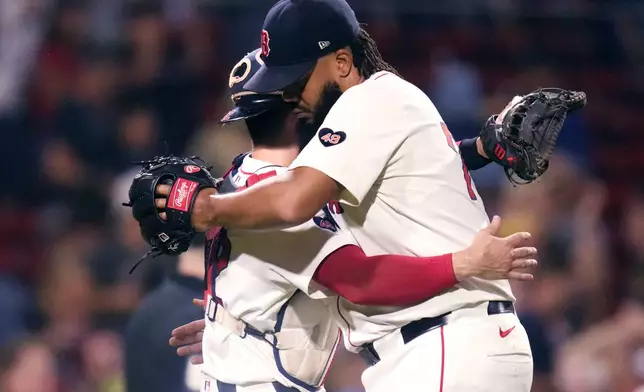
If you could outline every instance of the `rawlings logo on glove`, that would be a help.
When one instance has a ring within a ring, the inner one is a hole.
[[[543,88],[535,91],[525,96],[516,96],[499,115],[490,117],[484,126],[480,134],[484,149],[489,158],[503,166],[507,177],[513,184],[525,184],[530,183],[542,176],[546,171],[561,131],[568,113],[583,108],[587,102],[586,93],[554,88]]]
[[[175,209],[180,210],[186,212],[188,211],[188,206],[187,201],[191,200],[199,184],[193,181],[189,181],[182,178],[179,178],[176,183],[172,190],[168,199],[167,208]]]
[[[131,272],[144,260],[148,257],[154,257],[162,254],[177,255],[186,251],[189,247],[195,234],[191,221],[191,212],[194,201],[200,190],[207,188],[214,188],[218,182],[210,174],[205,162],[196,157],[184,158],[186,157],[160,156],[149,161],[139,162],[144,167],[135,175],[129,191],[129,202],[123,204],[132,208],[133,217],[139,222],[142,236],[151,246],[151,250],[138,261],[132,268]],[[164,208],[159,208],[156,202],[163,197],[157,194],[157,185],[167,185],[172,187],[166,200]]]

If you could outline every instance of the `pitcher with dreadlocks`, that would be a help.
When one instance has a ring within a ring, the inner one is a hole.
[[[332,315],[324,305],[335,307],[337,294],[357,304],[398,306],[417,303],[454,286],[458,277],[486,274],[490,268],[496,268],[496,260],[485,253],[504,252],[512,261],[513,244],[520,245],[517,235],[491,242],[489,233],[485,230],[465,249],[454,254],[431,257],[412,257],[393,254],[367,257],[345,228],[339,203],[323,207],[313,220],[283,231],[255,232],[215,229],[207,234],[206,314],[204,318],[176,329],[170,342],[183,354],[202,353],[204,380],[203,391],[319,391],[338,338],[338,326],[343,320]],[[232,169],[218,185],[218,192],[234,191],[253,186],[286,170],[299,151],[298,138],[312,139],[307,127],[296,132],[291,112],[293,105],[285,104],[278,93],[257,94],[242,88],[244,80],[253,76],[260,67],[260,51],[256,50],[243,58],[232,70],[229,81],[234,108],[222,119],[222,123],[244,120],[253,143],[253,150],[236,158]],[[466,149],[476,150],[474,142],[466,142]],[[356,274],[345,274],[346,267],[360,272]],[[488,252],[478,251],[483,246]]]
[[[261,37],[263,66],[244,87],[259,92],[282,91],[285,99],[298,104],[298,117],[320,124],[319,130],[285,173],[236,194],[218,195],[216,190],[206,188],[197,194],[191,216],[193,226],[202,231],[219,225],[232,229],[268,228],[309,222],[329,200],[340,200],[351,233],[365,255],[400,254],[412,256],[447,254],[466,248],[484,227],[494,234],[501,224],[497,216],[490,223],[479,195],[459,154],[459,149],[433,103],[416,87],[402,79],[382,60],[372,40],[360,28],[352,9],[342,0],[281,0],[268,12]],[[487,255],[500,262],[498,269],[477,277],[462,278],[457,286],[429,299],[402,306],[358,305],[340,297],[333,311],[342,322],[346,348],[361,353],[371,365],[362,376],[368,392],[415,391],[468,391],[529,392],[532,378],[532,356],[527,336],[515,313],[513,295],[507,279],[522,275],[517,269],[534,266],[534,260],[520,259],[510,263],[501,263],[506,257],[500,254]],[[164,208],[169,186],[159,186],[158,208]],[[346,267],[345,276],[360,275],[360,271]]]

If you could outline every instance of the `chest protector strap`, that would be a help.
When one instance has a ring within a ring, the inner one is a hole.
[[[289,328],[289,325],[300,324],[299,313],[303,309],[292,309],[288,301],[283,305],[278,315],[278,321],[274,331],[261,331],[234,316],[220,304],[210,299],[209,308],[214,306],[214,321],[241,338],[245,338],[250,335],[262,341],[271,346],[278,369],[287,379],[297,385],[314,390],[322,384],[329,367],[340,337],[339,329],[329,320],[328,312],[323,310],[321,321],[312,325],[306,325]],[[296,294],[295,297],[305,296]],[[315,310],[320,310],[314,305]],[[310,308],[311,301],[308,302]]]

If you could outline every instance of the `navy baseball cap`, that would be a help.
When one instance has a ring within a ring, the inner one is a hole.
[[[273,109],[283,106],[285,103],[283,100],[280,92],[272,92],[260,94],[248,90],[244,88],[244,82],[252,77],[260,69],[262,62],[260,58],[260,49],[257,49],[243,57],[233,68],[229,76],[229,90],[231,99],[235,105],[220,121],[221,125],[258,116]]]
[[[359,35],[360,27],[354,12],[345,0],[281,0],[271,8],[265,19],[261,36],[261,58],[264,63],[257,73],[244,85],[246,89],[261,93],[281,90],[297,81],[313,69],[317,59],[351,44]]]

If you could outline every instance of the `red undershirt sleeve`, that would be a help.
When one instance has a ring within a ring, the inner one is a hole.
[[[366,256],[360,247],[353,245],[347,245],[335,251],[326,257],[317,270],[313,278],[316,282],[335,292],[339,295],[356,304],[390,306],[402,306],[422,302],[454,286],[458,283],[453,271],[452,260],[452,254],[430,257],[418,257],[398,255],[388,255]]]

